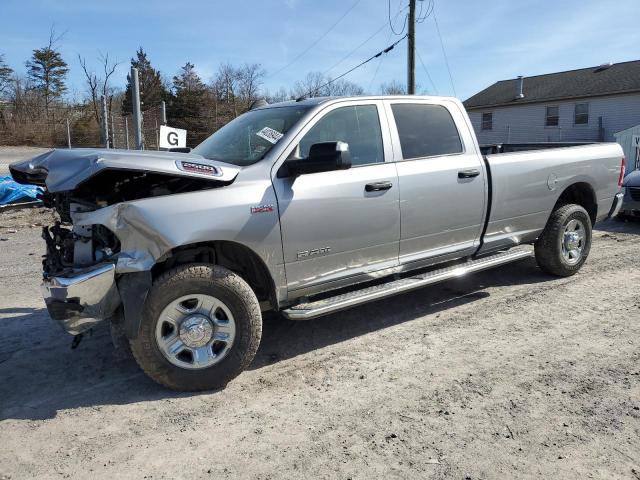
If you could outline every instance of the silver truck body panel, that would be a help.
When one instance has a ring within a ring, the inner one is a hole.
[[[45,153],[31,159],[12,164],[13,169],[32,173],[40,171],[46,174],[46,187],[49,192],[59,192],[72,190],[84,181],[103,170],[110,169],[149,171],[170,175],[194,177],[221,182],[232,182],[237,175],[240,169],[234,165],[218,162],[214,162],[197,155],[155,151],[109,150],[83,148],[81,149],[56,149]],[[219,174],[214,176],[185,171],[181,166],[181,162],[195,162],[216,167]]]
[[[51,317],[57,321],[65,331],[75,336],[91,328],[112,314],[120,304],[120,300],[115,281],[115,268],[112,263],[96,265],[76,271],[71,275],[49,277],[45,279],[42,285],[43,296]],[[74,308],[69,308],[68,302],[73,302]],[[56,308],[60,305],[64,308]]]
[[[609,143],[574,147],[488,155],[487,159],[491,169],[492,187],[492,206],[487,230],[484,237],[483,251],[493,250],[535,240],[544,228],[553,207],[564,190],[571,185],[582,182],[589,185],[593,188],[598,206],[597,219],[601,220],[609,213],[615,194],[620,190],[615,180],[619,174],[623,152],[619,144]]]
[[[277,211],[275,207],[269,212],[251,214],[251,206],[276,205],[276,199],[269,180],[237,182],[222,188],[151,198],[116,204],[90,212],[73,214],[74,224],[81,225],[101,224],[116,234],[121,242],[121,248],[116,267],[117,274],[150,270],[159,259],[176,247],[209,241],[230,241],[246,246],[262,259],[270,272],[276,286],[286,286],[282,257],[282,245]]]
[[[458,127],[463,149],[462,153],[404,160],[391,105],[400,103],[441,105],[449,111],[456,125],[465,126],[467,118],[459,103],[448,99],[415,99],[406,97],[400,100],[389,100],[384,102],[389,120],[395,161],[397,166],[400,189],[401,232],[399,250],[399,262],[405,268],[412,268],[473,254],[479,245],[486,212],[488,187],[487,174],[471,129]],[[466,169],[477,169],[481,172],[477,177],[458,179],[458,172]]]
[[[274,146],[262,160],[245,167],[207,160],[200,156],[174,153],[90,150],[60,150],[11,166],[13,170],[27,174],[46,173],[47,190],[54,192],[69,191],[104,168],[144,170],[173,175],[201,176],[219,184],[214,188],[121,202],[88,212],[72,212],[72,220],[77,226],[104,225],[118,237],[121,244],[114,275],[148,271],[174,249],[203,242],[232,241],[251,250],[263,261],[273,280],[278,308],[292,304],[304,296],[440,262],[534,241],[543,229],[555,204],[565,188],[580,181],[589,185],[595,193],[598,205],[597,219],[603,218],[612,210],[622,154],[620,145],[608,144],[492,155],[483,160],[469,121],[460,102],[450,97],[389,97],[323,98],[303,101],[311,108]],[[355,105],[376,105],[379,113],[385,162],[337,171],[278,178],[279,169],[302,138],[316,122],[333,109]],[[404,160],[391,107],[392,103],[431,103],[446,107],[454,119],[464,147],[461,154]],[[218,177],[181,170],[176,162],[186,160],[210,165],[222,170]],[[393,188],[380,192],[365,192],[366,183],[390,181]],[[481,171],[475,178],[458,179],[458,171],[471,168]],[[487,217],[486,234],[481,238]]]

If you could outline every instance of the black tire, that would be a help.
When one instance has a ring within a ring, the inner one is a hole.
[[[542,270],[553,275],[565,277],[573,275],[578,272],[586,260],[590,251],[592,239],[592,225],[591,220],[587,212],[582,206],[574,204],[566,204],[553,211],[545,228],[535,244],[535,254],[537,263]],[[581,255],[576,263],[571,263],[563,256],[563,242],[565,229],[571,220],[578,220],[584,227],[585,237],[582,246]]]
[[[243,279],[229,270],[220,266],[205,264],[190,264],[177,267],[164,273],[155,280],[147,298],[138,336],[130,342],[133,355],[139,365],[148,376],[158,383],[176,391],[198,391],[224,388],[227,384],[249,366],[255,355],[260,342],[262,330],[262,318],[258,301],[253,291]],[[156,338],[156,325],[162,312],[167,305],[183,295],[200,294],[212,295],[225,303],[234,317],[236,332],[235,338],[228,353],[217,363],[209,367],[196,370],[181,368],[168,361],[160,350]]]

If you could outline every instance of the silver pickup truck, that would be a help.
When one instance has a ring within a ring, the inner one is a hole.
[[[292,320],[309,319],[534,255],[540,268],[551,275],[568,276],[578,272],[589,254],[593,224],[618,212],[621,202],[620,186],[624,171],[623,151],[618,144],[600,144],[482,156],[464,106],[454,98],[409,96],[377,97],[315,98],[264,106],[240,115],[189,153],[86,149],[56,150],[10,166],[15,181],[45,186],[44,204],[56,210],[61,220],[43,231],[48,250],[44,258],[44,297],[51,317],[75,336],[108,319],[119,338],[125,338],[141,368],[154,380],[177,391],[221,388],[251,364],[261,338],[262,312],[273,310]]]

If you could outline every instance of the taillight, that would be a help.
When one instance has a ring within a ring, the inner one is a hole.
[[[621,187],[623,186],[624,177],[625,177],[626,164],[625,157],[622,157],[620,171],[620,173],[618,181],[618,186]]]

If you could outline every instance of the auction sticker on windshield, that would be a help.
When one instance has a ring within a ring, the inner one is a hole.
[[[273,144],[277,143],[277,142],[283,135],[282,133],[268,127],[263,128],[255,134]]]

